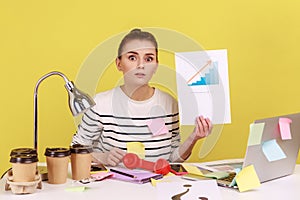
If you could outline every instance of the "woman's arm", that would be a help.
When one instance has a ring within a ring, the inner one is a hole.
[[[92,161],[98,163],[99,163],[110,166],[116,166],[120,163],[121,163],[124,156],[125,156],[126,152],[122,150],[117,148],[113,148],[108,152],[103,153],[99,152],[93,152],[92,155]]]
[[[212,128],[212,124],[209,118],[205,118],[202,116],[200,116],[196,118],[195,126],[194,130],[190,135],[185,141],[179,148],[179,155],[181,159],[185,160],[189,157],[192,152],[192,150],[198,140],[208,136],[211,132]]]
[[[91,109],[87,111],[86,111],[82,117],[81,122],[78,127],[76,134],[73,137],[71,145],[76,144],[89,145],[93,145],[94,141],[100,140],[99,139],[100,135],[102,131],[102,125],[99,120],[95,112]]]

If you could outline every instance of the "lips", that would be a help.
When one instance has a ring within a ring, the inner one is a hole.
[[[134,75],[138,77],[139,78],[145,77],[145,74],[143,73],[135,73]]]

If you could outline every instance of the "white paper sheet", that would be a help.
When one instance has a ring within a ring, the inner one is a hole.
[[[212,120],[213,124],[220,124],[231,123],[229,89],[228,70],[227,52],[226,48],[221,50],[211,50],[203,51],[185,52],[175,53],[176,73],[177,90],[179,103],[180,115],[180,120],[182,125],[195,125],[195,117],[201,115],[205,117],[208,117]]]

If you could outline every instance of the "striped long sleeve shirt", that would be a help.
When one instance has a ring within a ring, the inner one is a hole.
[[[180,143],[179,124],[179,117],[177,101],[170,95],[156,88],[154,94],[151,98],[144,101],[135,101],[131,99],[124,93],[120,87],[117,87],[111,90],[97,94],[94,99],[96,103],[94,107],[85,113],[79,126],[77,132],[73,137],[72,144],[77,144],[93,145],[94,151],[99,152],[107,152],[115,147],[127,151],[126,143],[131,142],[140,142],[144,144],[145,148],[145,160],[151,161],[155,161],[159,158],[163,158],[171,162],[178,161],[182,161],[178,151]],[[161,118],[162,119],[168,131],[164,134],[158,135],[154,135],[149,127],[151,120]]]

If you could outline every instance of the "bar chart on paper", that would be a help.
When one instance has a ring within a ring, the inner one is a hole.
[[[175,53],[177,91],[179,102],[180,114],[180,118],[183,125],[194,125],[195,116],[202,115],[211,119],[212,119],[214,124],[222,124],[231,122],[230,112],[229,91],[228,71],[227,54],[227,50],[209,50],[205,51],[185,52]]]
[[[218,63],[219,62],[212,62],[210,59],[202,68],[187,81],[188,85],[188,86],[192,86],[209,85],[218,85],[219,83]],[[195,77],[199,77],[195,80],[197,81],[192,82],[192,81]],[[201,74],[205,74],[203,75],[201,77]],[[205,72],[202,72],[203,71]]]

